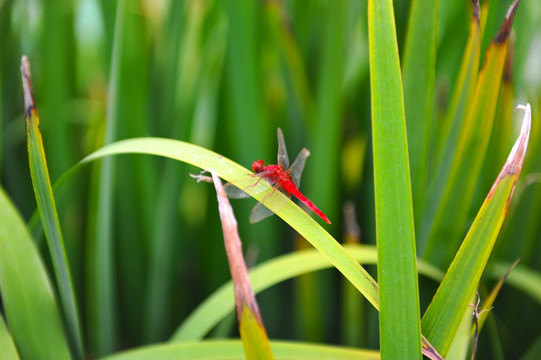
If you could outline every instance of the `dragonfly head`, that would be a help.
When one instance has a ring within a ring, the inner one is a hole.
[[[254,162],[253,161],[252,168],[255,173],[259,173],[265,171],[266,166],[263,160],[258,160]]]

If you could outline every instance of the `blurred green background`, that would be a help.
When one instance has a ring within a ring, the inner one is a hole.
[[[361,235],[354,241],[375,245],[366,1],[325,0],[301,1],[119,0],[0,0],[0,159],[1,185],[29,222],[36,206],[28,169],[22,89],[19,70],[21,54],[28,55],[32,68],[33,82],[51,178],[54,182],[71,166],[104,143],[126,138],[152,136],[184,140],[213,150],[247,167],[258,158],[274,164],[277,150],[276,127],[283,128],[291,159],[305,146],[311,151],[300,188],[334,223],[326,227],[336,239],[345,239],[343,205],[350,201],[355,207]],[[57,202],[72,273],[83,318],[83,329],[90,352],[107,352],[167,339],[182,320],[212,291],[229,279],[214,191],[209,184],[197,184],[187,175],[200,170],[171,160],[137,155],[123,155],[111,161],[111,170],[105,177],[111,192],[109,212],[104,213],[97,196],[101,173],[95,166],[86,167],[57,192]],[[541,91],[541,3],[530,0],[519,5],[512,37],[513,58],[508,79],[514,90],[514,105],[531,102],[534,115],[531,138],[525,165],[493,258],[510,261],[522,256],[521,263],[541,272],[541,207],[538,110]],[[338,272],[329,270],[282,284],[257,295],[270,338],[306,340],[378,349],[377,313],[369,306],[364,307],[360,295],[357,308],[346,307],[347,285]],[[541,354],[541,304],[513,286],[504,286],[480,338],[479,358],[518,358],[529,354]],[[433,128],[437,129],[452,93],[468,33],[471,16],[471,1],[441,1],[440,8]],[[250,266],[307,245],[277,217],[252,225],[247,222],[253,199],[233,202]],[[505,144],[491,144],[471,210],[472,220],[504,161],[518,132],[518,116],[514,121]],[[107,327],[111,343],[98,346],[92,336],[101,330],[95,314],[101,310],[95,292],[101,281],[109,284],[107,301],[114,313]],[[501,25],[510,1],[493,1],[482,16],[486,21],[483,37],[484,51]],[[410,1],[394,1],[399,49],[403,51]],[[420,284],[422,313],[433,296],[437,284],[422,278]],[[46,247],[35,219],[29,224],[46,260]],[[234,322],[228,321],[214,331],[216,336],[235,335]],[[105,260],[94,252],[105,230],[107,236]],[[445,271],[449,262],[435,263]],[[346,326],[353,315],[353,328]],[[508,120],[512,109],[504,109]],[[489,288],[494,280],[482,284]]]

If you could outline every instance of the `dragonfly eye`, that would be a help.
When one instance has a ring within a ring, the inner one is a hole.
[[[252,167],[253,171],[257,173],[263,172],[265,168],[265,164],[263,160],[258,160],[254,162],[253,161]]]

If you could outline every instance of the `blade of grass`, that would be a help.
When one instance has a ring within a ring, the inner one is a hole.
[[[61,300],[67,324],[68,334],[74,357],[78,359],[83,359],[83,345],[76,299],[71,278],[69,265],[65,250],[54,198],[51,186],[41,133],[39,127],[39,121],[31,81],[30,68],[27,57],[23,56],[21,60],[21,73],[24,92],[28,152],[30,169],[35,196],[54,269]]]
[[[114,351],[116,344],[116,312],[114,308],[115,301],[113,241],[112,235],[113,229],[113,188],[115,180],[115,168],[114,159],[108,158],[95,165],[91,187],[91,198],[89,226],[87,256],[87,313],[89,344],[89,351],[98,355],[103,355]],[[126,0],[119,0],[117,4],[116,13],[113,46],[110,67],[108,97],[104,143],[110,143],[117,138],[119,111],[117,101],[122,52],[123,32],[126,12]]]
[[[412,197],[415,227],[419,232],[424,207],[430,137],[432,125],[433,105],[435,80],[437,39],[439,0],[414,0],[411,5],[404,60],[403,65],[404,102],[407,130],[411,177]]]
[[[3,306],[9,328],[20,355],[24,359],[70,359],[68,344],[65,338],[53,290],[48,278],[47,273],[31,238],[20,216],[0,187],[0,250],[0,288]]]
[[[528,143],[531,121],[531,110],[529,104],[525,106],[519,105],[525,112],[521,133],[514,146],[503,168],[489,193],[460,248],[434,298],[423,317],[422,324],[424,334],[442,355],[446,356],[457,330],[465,310],[474,293],[493,247],[506,214],[523,162]]]
[[[419,299],[415,249],[415,239],[406,130],[400,69],[392,3],[390,0],[378,1],[368,0],[370,74],[372,107],[372,123],[376,212],[376,225],[378,256],[378,278],[380,289],[380,340],[382,357],[393,359],[421,359],[421,336]]]

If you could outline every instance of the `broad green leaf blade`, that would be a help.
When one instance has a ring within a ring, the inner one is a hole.
[[[368,7],[370,75],[372,110],[372,122],[377,241],[378,255],[378,279],[380,287],[380,340],[382,356],[391,359],[410,359],[421,358],[421,339],[418,285],[416,265],[414,223],[413,217],[406,128],[404,114],[402,87],[393,13],[392,0],[368,0]]]
[[[453,257],[463,235],[474,198],[474,194],[485,157],[494,122],[494,119],[506,55],[509,36],[518,1],[515,1],[500,31],[493,41],[487,52],[483,66],[477,84],[473,102],[466,112],[462,127],[447,181],[440,198],[434,198],[438,203],[431,222],[426,225],[430,227],[428,233],[427,244],[424,256],[436,264],[447,265]]]
[[[413,0],[411,6],[403,67],[404,102],[407,130],[410,166],[413,208],[416,232],[420,231],[420,222],[422,218],[425,200],[429,147],[432,124],[435,80],[439,0]]]
[[[250,281],[256,294],[280,282],[308,273],[328,268],[332,266],[328,259],[324,257],[314,249],[297,251],[297,252],[277,257],[256,266],[250,272]],[[194,310],[175,332],[170,341],[190,341],[201,340],[205,335],[234,309],[232,282],[228,282],[219,288]],[[367,245],[344,245],[345,249],[360,263],[373,265],[377,263],[377,255],[375,246]],[[443,273],[419,259],[418,267],[419,273],[436,281],[441,281]]]
[[[222,340],[218,341],[209,341],[192,343],[170,344],[159,344],[128,351],[99,359],[102,360],[151,360],[192,359],[211,360],[236,359],[240,360],[245,359],[242,344],[239,340]],[[381,358],[379,352],[371,350],[363,350],[333,346],[277,341],[271,341],[271,347],[276,359],[291,360],[316,360],[320,359],[347,360],[353,359],[366,360],[377,360]]]
[[[64,334],[52,287],[47,276],[45,268],[21,218],[1,188],[0,189],[0,291],[7,322],[12,336],[20,355],[24,359],[70,359],[69,349]]]
[[[521,109],[525,110],[525,114],[520,135],[512,149],[506,162],[473,223],[434,298],[423,317],[422,324],[424,334],[442,355],[446,356],[467,306],[474,293],[493,247],[506,214],[523,162],[528,143],[531,123],[531,110],[529,104],[525,106],[519,105]]]
[[[249,280],[248,271],[244,257],[236,219],[221,181],[214,171],[211,170],[212,177],[218,198],[220,218],[222,226],[225,248],[229,265],[231,276],[234,286],[236,310],[239,324],[239,330],[247,360],[258,359],[274,359],[270,348],[268,338],[265,330],[256,299]]]
[[[57,213],[46,160],[41,133],[39,129],[39,121],[32,88],[28,59],[23,55],[21,62],[21,72],[24,91],[27,137],[30,171],[36,200],[53,265],[62,304],[67,323],[68,337],[72,345],[75,358],[83,359],[83,346],[77,306],[67,258]]]
[[[176,140],[155,138],[137,138],[115,142],[108,145],[91,154],[81,161],[80,165],[99,158],[116,154],[136,153],[162,156],[185,162],[204,169],[215,170],[218,176],[232,183],[260,201],[264,201],[267,206],[296,230],[327,258],[377,309],[379,309],[378,290],[377,284],[372,278],[339,243],[302,209],[279,191],[272,191],[272,187],[266,181],[261,181],[254,187],[254,177],[249,176],[250,172],[236,163],[218,154],[195,145]],[[72,174],[78,167],[74,167],[66,176]],[[273,195],[267,196],[271,191]]]
[[[4,319],[2,315],[0,315],[0,354],[2,355],[2,359],[7,360],[18,360],[20,359],[15,346],[13,339],[6,326]]]

